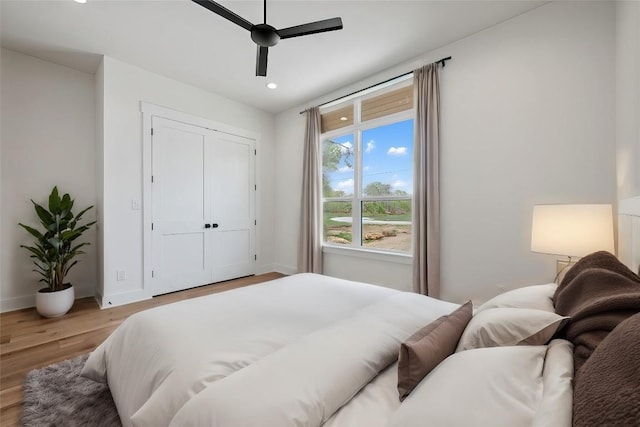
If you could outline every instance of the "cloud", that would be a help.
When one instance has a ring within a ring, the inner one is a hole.
[[[398,179],[391,183],[391,187],[395,189],[397,189],[406,188],[408,185],[408,183],[399,179]]]
[[[353,152],[353,145],[351,142],[347,141],[348,142],[340,143],[340,147],[342,154],[347,153],[347,151],[352,152]]]
[[[348,180],[341,181],[337,183],[335,188],[333,189],[336,190],[341,190],[347,192],[345,193],[352,192],[353,192],[354,184],[354,180],[352,179],[346,179]]]
[[[353,168],[348,166],[344,166],[337,169],[339,170],[336,170],[340,173],[344,173],[353,171]]]
[[[373,140],[369,140],[371,141],[367,142],[365,151],[367,152],[365,153],[369,153],[375,149],[375,141]]]
[[[388,155],[405,155],[407,152],[407,148],[405,147],[390,147],[388,151],[387,152]]]

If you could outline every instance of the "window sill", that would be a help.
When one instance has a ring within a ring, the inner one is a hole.
[[[323,244],[322,251],[324,253],[361,258],[372,260],[376,260],[401,264],[405,264],[409,265],[413,263],[413,258],[410,254],[387,252],[383,251],[360,248],[345,247]]]

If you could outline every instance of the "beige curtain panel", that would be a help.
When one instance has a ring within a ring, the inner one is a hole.
[[[298,257],[298,272],[322,273],[322,183],[321,178],[322,174],[320,138],[320,131],[321,121],[319,108],[315,107],[305,111],[307,121],[306,126],[304,148],[302,190],[300,230]]]
[[[438,64],[432,63],[414,71],[414,98],[416,102],[416,115],[414,149],[414,212],[413,265],[413,290],[418,293],[438,298],[440,293],[440,223],[439,174],[439,89]]]

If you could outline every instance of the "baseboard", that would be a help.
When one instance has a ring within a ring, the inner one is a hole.
[[[274,271],[282,274],[289,275],[297,274],[298,272],[297,268],[295,267],[288,266],[279,264],[273,264],[272,266],[272,270],[270,271]]]
[[[266,264],[264,265],[256,266],[255,275],[259,275],[274,272],[274,265],[272,264]]]
[[[102,309],[106,309],[135,302],[146,300],[152,298],[143,289],[127,292],[109,295],[105,295],[101,300],[102,304],[98,303]]]
[[[98,305],[101,310],[103,307],[102,305],[103,297],[102,293],[99,291],[97,289],[94,295],[94,298]]]
[[[4,299],[0,302],[0,312],[5,312],[12,311],[35,306],[35,295],[26,295],[28,296],[23,296]]]
[[[34,294],[15,297],[8,298],[0,300],[0,312],[6,312],[35,307],[36,302],[35,293]],[[75,299],[90,297],[94,296],[95,289],[91,287],[75,287]]]

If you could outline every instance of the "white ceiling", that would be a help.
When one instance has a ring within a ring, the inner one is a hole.
[[[49,1],[1,0],[1,40],[4,47],[94,74],[103,54],[273,113],[299,105],[397,64],[501,22],[543,4],[539,1],[320,1],[268,1],[267,22],[277,28],[340,16],[344,24],[344,30],[284,40],[270,50],[267,78],[255,76],[256,47],[247,31],[188,0],[99,1],[90,0],[84,5],[69,0]],[[253,23],[262,23],[262,1],[225,0],[220,3]],[[276,82],[279,88],[271,91],[265,87],[266,82]]]

